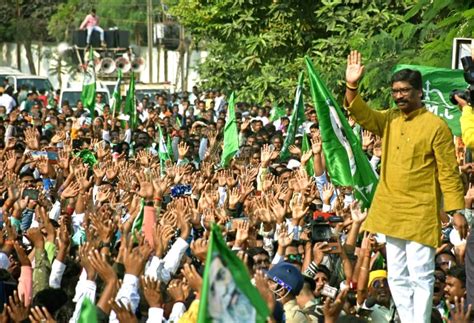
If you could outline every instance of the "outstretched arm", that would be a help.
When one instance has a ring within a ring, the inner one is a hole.
[[[346,91],[344,103],[344,107],[350,112],[352,117],[362,126],[366,129],[382,137],[387,118],[387,113],[376,111],[368,107],[367,105],[358,94],[358,84],[363,75],[364,68],[361,55],[358,51],[351,51],[347,58],[346,79]]]

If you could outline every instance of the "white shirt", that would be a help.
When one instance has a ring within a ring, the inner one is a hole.
[[[16,105],[16,103],[14,99],[9,95],[6,93],[2,93],[4,94],[0,96],[0,106],[4,106],[6,109],[6,113],[9,114],[13,109]]]

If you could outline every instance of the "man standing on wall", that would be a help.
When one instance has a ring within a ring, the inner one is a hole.
[[[391,86],[392,97],[398,108],[382,111],[378,111],[370,109],[358,93],[358,83],[362,76],[364,67],[361,63],[361,54],[353,50],[348,57],[346,73],[346,88],[345,105],[353,118],[364,128],[374,133],[382,138],[382,163],[380,180],[366,221],[363,228],[368,231],[385,234],[387,242],[388,279],[390,288],[402,322],[430,322],[434,281],[434,259],[436,248],[440,243],[440,224],[439,215],[442,202],[445,211],[453,214],[453,223],[462,238],[466,237],[468,225],[463,215],[455,211],[464,209],[463,187],[456,160],[452,135],[447,125],[442,119],[426,110],[422,102],[422,77],[418,71],[406,69],[392,75]]]

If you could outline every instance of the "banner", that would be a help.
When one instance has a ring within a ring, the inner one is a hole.
[[[221,234],[219,226],[213,222],[211,230],[200,298],[198,318],[198,323],[217,322],[235,323],[239,322],[266,322],[266,318],[270,314],[268,307],[258,291],[252,284],[247,269],[242,261],[238,258],[236,254],[229,249]]]

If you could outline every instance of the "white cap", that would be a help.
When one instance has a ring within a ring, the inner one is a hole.
[[[294,159],[290,159],[287,164],[287,168],[293,170],[300,167],[301,163],[298,161]]]

